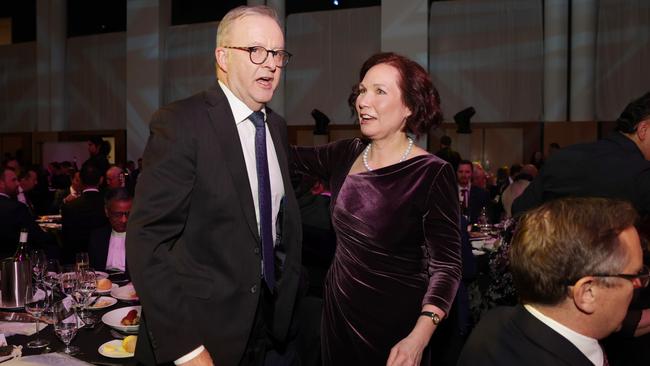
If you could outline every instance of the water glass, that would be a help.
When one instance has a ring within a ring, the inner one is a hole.
[[[32,286],[34,287],[27,286],[24,298],[24,307],[26,312],[33,316],[36,320],[36,339],[33,340],[27,343],[27,348],[41,348],[50,345],[48,341],[39,338],[40,328],[39,330],[40,318],[48,306],[48,297],[45,292],[37,285]]]
[[[73,355],[79,353],[79,347],[69,345],[76,334],[79,326],[78,319],[71,302],[65,300],[65,299],[52,305],[54,320],[54,329],[57,336],[65,345],[63,352],[69,355]]]
[[[90,298],[96,289],[96,284],[97,280],[95,272],[92,268],[87,268],[89,269],[78,271],[77,274],[77,291],[80,296],[79,302],[81,306],[81,311],[80,315],[84,321],[88,324],[93,324],[94,320],[87,310],[87,306]]]

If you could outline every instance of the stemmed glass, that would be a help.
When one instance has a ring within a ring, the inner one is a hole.
[[[87,252],[78,252],[80,253],[76,253],[76,260],[75,262],[76,270],[79,271],[87,269],[89,266],[89,256]]]
[[[49,305],[53,304],[55,296],[55,288],[59,282],[59,278],[61,274],[61,267],[59,261],[56,259],[47,259],[47,266],[43,278],[43,282],[46,287],[49,297]],[[46,310],[46,315],[51,315],[52,310],[51,307]]]
[[[39,338],[40,328],[39,330],[40,318],[47,307],[48,299],[47,294],[40,290],[38,285],[36,283],[33,287],[27,286],[24,298],[24,307],[26,312],[33,316],[36,320],[36,339],[33,340],[27,343],[27,348],[41,348],[49,345],[49,341],[45,340]]]
[[[77,289],[80,295],[79,302],[81,306],[81,310],[80,315],[86,324],[93,324],[94,320],[90,314],[87,310],[87,306],[91,295],[95,292],[96,288],[96,283],[97,279],[94,270],[91,268],[87,268],[86,270],[82,270],[77,272],[77,280],[78,284]]]
[[[35,249],[30,254],[30,260],[34,277],[37,283],[41,283],[45,275],[47,268],[47,262],[48,260],[46,255],[43,250]]]
[[[63,293],[71,298],[72,304],[74,306],[76,306],[77,300],[76,294],[77,288],[77,273],[73,271],[66,271],[64,268],[64,272],[60,274],[59,278],[60,286],[61,284],[61,289]]]
[[[79,352],[79,347],[69,345],[76,334],[79,326],[77,317],[73,306],[65,300],[63,300],[53,304],[54,328],[56,334],[65,345],[63,352],[69,355],[73,355]]]

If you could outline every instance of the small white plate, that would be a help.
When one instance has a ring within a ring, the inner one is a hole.
[[[98,348],[98,352],[102,355],[106,357],[113,358],[126,358],[133,357],[135,353],[131,353],[123,351],[122,344],[122,340],[115,339],[117,340],[112,340],[107,342],[103,344]],[[116,350],[106,349],[106,346],[110,346],[115,347]]]
[[[96,277],[97,280],[104,279],[109,277],[108,273],[100,271],[95,271]]]
[[[114,283],[113,282],[111,289],[105,290],[97,290],[96,289],[95,294],[103,295],[111,293],[111,291],[114,289],[116,289],[120,286]]]
[[[130,333],[137,333],[140,325],[122,325],[121,320],[132,310],[136,310],[139,317],[141,314],[141,306],[131,306],[127,307],[120,308],[110,311],[103,315],[101,319],[103,323],[119,331]]]
[[[107,296],[101,296],[97,301],[92,307],[88,307],[88,309],[93,310],[97,310],[106,308],[111,306],[117,303],[117,299]],[[91,297],[89,301],[91,302],[95,300],[96,297]]]
[[[110,295],[120,300],[130,302],[135,301],[139,301],[139,297],[138,297],[133,285],[130,283],[122,287],[114,288],[110,291]]]

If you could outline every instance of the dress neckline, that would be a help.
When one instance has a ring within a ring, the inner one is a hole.
[[[381,173],[385,173],[402,167],[405,165],[415,162],[420,159],[425,157],[432,156],[432,154],[428,153],[426,154],[418,155],[402,161],[389,165],[369,171],[365,170],[357,173],[350,174],[349,169],[347,176],[362,176],[369,175],[373,176]]]

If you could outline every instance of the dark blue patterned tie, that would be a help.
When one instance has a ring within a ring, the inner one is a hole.
[[[271,193],[267,154],[266,143],[266,132],[264,118],[264,114],[260,111],[252,113],[249,118],[256,127],[255,139],[256,163],[257,169],[260,230],[260,235],[262,243],[263,261],[263,271],[264,278],[269,289],[273,292],[275,285],[274,262],[272,228],[272,216]]]

